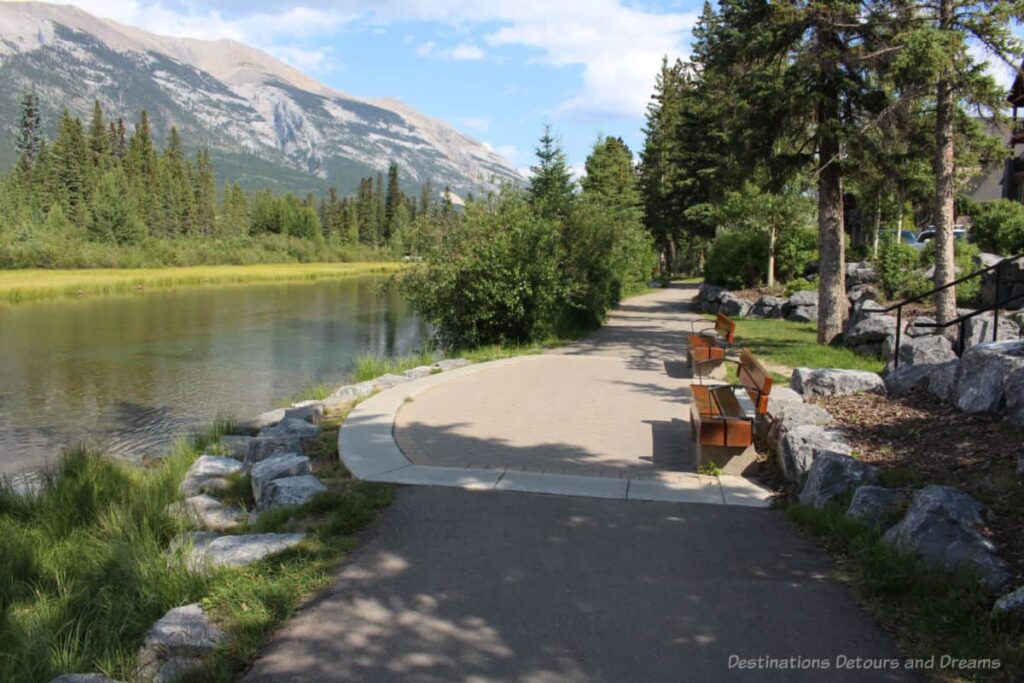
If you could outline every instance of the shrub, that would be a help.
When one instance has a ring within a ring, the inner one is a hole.
[[[564,252],[557,223],[536,217],[520,191],[508,190],[498,199],[487,202],[475,202],[467,208],[465,220],[455,224],[438,242],[430,246],[422,262],[411,268],[402,278],[402,289],[414,307],[437,328],[437,338],[444,346],[455,349],[470,348],[486,344],[522,343],[550,335],[558,305],[569,293],[559,270]]]
[[[955,255],[955,272],[958,279],[980,269],[974,260],[981,252],[978,245],[958,240],[954,243]],[[981,281],[979,277],[959,284],[956,288],[956,295],[957,303],[961,305],[969,305],[977,301],[981,293]],[[922,267],[930,268],[934,265],[935,257],[935,248],[934,241],[930,241],[920,253],[920,262]],[[933,283],[929,281],[929,288],[933,288]]]
[[[917,250],[908,245],[889,240],[882,245],[878,263],[881,285],[889,299],[903,299],[913,297],[924,293],[931,288],[931,284],[918,269],[920,255]]]
[[[818,289],[818,283],[802,277],[790,281],[787,284],[784,291],[786,297],[790,297],[795,293],[801,291],[812,291]]]
[[[972,203],[969,209],[973,223],[969,236],[970,240],[978,245],[983,251],[1006,255],[1012,255],[1024,251],[1024,205],[1004,199],[994,201],[978,202]]]
[[[705,265],[705,278],[707,282],[732,289],[754,286],[765,280],[768,249],[768,237],[762,233],[743,231],[728,231],[715,238],[710,247]]]

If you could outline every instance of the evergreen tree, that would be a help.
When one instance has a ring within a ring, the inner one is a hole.
[[[93,169],[101,169],[106,166],[110,153],[110,142],[102,108],[100,103],[97,99],[94,103],[93,112],[89,128],[89,145]]]
[[[20,118],[19,131],[15,146],[20,158],[19,163],[23,171],[30,171],[37,157],[42,136],[40,107],[38,97],[33,93],[26,93],[21,97],[20,108]]]
[[[420,201],[418,212],[424,215],[428,215],[432,212],[433,196],[433,185],[431,179],[428,178],[421,188]]]
[[[214,169],[207,149],[203,148],[199,150],[196,156],[195,173],[193,179],[193,183],[196,223],[194,230],[198,235],[211,235],[214,230],[216,214],[216,179]]]
[[[401,210],[404,200],[399,181],[399,167],[393,160],[389,165],[385,201],[385,210],[384,231],[382,236],[383,242],[388,242],[393,234],[400,229],[399,220],[401,216]]]
[[[540,144],[536,151],[538,162],[536,166],[531,167],[532,176],[530,180],[529,191],[530,203],[540,215],[546,218],[565,218],[571,210],[574,197],[574,185],[565,155],[559,143],[552,134],[550,125],[545,125],[544,132],[540,140]]]
[[[60,202],[65,213],[73,222],[80,225],[85,224],[88,213],[89,186],[88,188],[90,163],[88,149],[80,121],[65,110],[59,122],[57,135],[51,153],[49,174],[56,200]]]
[[[585,163],[585,175],[580,182],[583,195],[609,206],[623,209],[638,210],[641,202],[632,153],[620,137],[603,137],[598,139]]]
[[[128,181],[120,167],[105,171],[100,177],[92,206],[92,220],[89,224],[89,229],[94,239],[121,244],[135,244],[146,237],[146,226],[133,201]]]

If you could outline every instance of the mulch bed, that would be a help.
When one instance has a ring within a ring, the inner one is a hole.
[[[959,488],[971,494],[988,508],[987,519],[991,536],[1019,578],[1024,577],[1024,482],[1017,474],[1018,454],[1024,444],[1024,430],[1008,424],[998,416],[987,414],[965,414],[927,395],[900,397],[861,394],[852,396],[822,398],[816,401],[835,417],[859,459],[884,469],[887,484],[903,482],[912,485],[940,484]]]

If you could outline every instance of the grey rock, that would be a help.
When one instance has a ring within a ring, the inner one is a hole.
[[[328,489],[315,476],[307,475],[280,478],[268,482],[262,491],[258,504],[261,510],[287,506],[297,506],[310,502],[319,493]]]
[[[904,330],[904,334],[908,337],[914,338],[918,337],[939,335],[938,328],[922,326],[920,325],[931,325],[936,322],[934,318],[927,316],[920,316],[909,322],[908,322]]]
[[[990,588],[997,589],[1006,585],[1010,578],[1008,564],[998,556],[994,544],[979,531],[984,525],[981,503],[962,491],[949,487],[930,485],[919,490],[914,496],[903,519],[883,535],[883,541],[898,551],[916,555],[931,564],[949,571],[968,571],[974,574]]]
[[[811,396],[822,396],[849,395],[863,392],[880,393],[885,393],[885,386],[883,380],[878,374],[866,371],[829,368],[797,368],[793,373],[791,379],[791,388],[806,397]]]
[[[785,298],[769,296],[761,296],[748,312],[748,316],[767,318],[781,318],[783,315],[783,308],[787,302]]]
[[[372,381],[365,381],[356,384],[343,386],[332,394],[331,399],[340,399],[344,401],[352,401],[364,398],[373,394],[378,389]]]
[[[980,269],[991,267],[1003,260],[1003,256],[996,254],[982,252],[971,259],[974,265]]]
[[[873,300],[881,299],[881,293],[874,285],[868,284],[850,285],[847,294],[851,304],[856,304],[866,299]]]
[[[411,378],[405,375],[389,374],[385,374],[375,379],[374,384],[381,390],[409,382]]]
[[[275,425],[284,419],[286,410],[282,408],[265,412],[252,418],[239,422],[236,426],[236,430],[239,434],[248,435],[254,435],[263,429]]]
[[[1024,367],[1024,341],[1005,341],[1003,342],[979,344],[968,349],[961,357],[957,380],[957,407],[964,412],[998,412],[1003,406],[1005,398],[1005,381]]]
[[[244,466],[241,462],[233,458],[207,455],[203,455],[196,459],[188,471],[180,486],[181,493],[186,496],[193,496],[205,491],[216,491],[223,490],[228,486],[227,477],[242,471]]]
[[[52,679],[49,683],[119,683],[102,674],[93,673],[91,674],[65,674]]]
[[[1018,425],[1024,425],[1024,368],[1013,371],[1005,377],[1003,386],[1005,403],[1004,412],[1008,421],[1013,424]]]
[[[746,315],[749,311],[751,307],[750,302],[744,300],[728,292],[723,295],[720,303],[719,312],[731,317],[741,317]]]
[[[431,367],[435,367],[445,372],[461,368],[470,365],[471,361],[461,358],[454,359],[444,359],[436,363]]]
[[[215,531],[228,531],[242,524],[248,517],[247,511],[239,507],[226,505],[218,499],[208,495],[198,495],[186,499],[183,504],[183,509],[193,520],[207,529]]]
[[[189,557],[190,566],[197,570],[207,567],[242,566],[284,551],[298,545],[305,537],[305,533],[293,533],[283,534],[270,533],[266,534],[215,536],[193,536]]]
[[[320,433],[321,428],[303,419],[289,418],[285,418],[281,422],[274,426],[261,430],[259,434],[259,438],[274,437],[278,438],[285,437],[292,437],[307,438],[315,436]]]
[[[227,637],[225,633],[213,625],[199,604],[195,603],[170,610],[154,624],[146,635],[138,655],[139,679],[161,682],[174,680],[196,666],[204,656],[211,654]]]
[[[976,345],[993,342],[993,331],[997,330],[996,335],[997,341],[1019,340],[1021,335],[1019,326],[1015,322],[1004,315],[1000,316],[997,324],[994,316],[990,311],[966,320],[965,331],[965,349]],[[958,309],[958,314],[962,315],[970,311],[965,309]]]
[[[956,359],[935,367],[930,373],[928,381],[928,392],[940,400],[948,404],[955,404],[957,397],[960,360]]]
[[[420,379],[434,374],[434,369],[430,366],[419,366],[405,371],[405,375],[411,380]]]
[[[884,527],[889,526],[900,518],[904,512],[910,500],[910,492],[904,489],[893,489],[870,485],[865,485],[856,489],[849,507],[845,513],[846,517],[860,521],[873,526]]]
[[[290,420],[296,420],[305,421],[314,424],[319,423],[325,412],[325,406],[323,402],[319,401],[300,406],[289,408],[285,413],[285,421]]]
[[[832,501],[862,485],[878,482],[879,472],[876,467],[863,463],[851,457],[834,453],[823,453],[814,459],[804,485],[799,495],[799,499],[802,504],[817,508],[823,507]]]
[[[856,262],[847,264],[846,269],[846,281],[848,287],[876,282],[878,278],[874,265],[866,261],[864,262]]]
[[[848,346],[856,346],[870,343],[881,342],[890,336],[894,336],[897,328],[897,320],[889,315],[868,315],[855,324],[844,336],[844,344]]]
[[[250,436],[234,435],[227,435],[220,438],[220,445],[229,457],[235,458],[240,460],[244,459],[249,449],[251,443],[254,437]]]
[[[770,414],[776,419],[782,431],[788,430],[800,425],[808,425],[825,426],[830,424],[834,421],[832,416],[821,405],[799,402],[777,403],[769,409]],[[771,392],[774,396],[775,389]]]
[[[797,425],[791,429],[787,429],[780,439],[779,460],[780,468],[789,480],[800,483],[805,480],[815,460],[823,455],[830,454],[848,456],[853,450],[837,428],[814,425]]]
[[[875,342],[859,344],[850,348],[859,355],[884,359],[892,346],[888,342],[884,342]]]
[[[799,307],[792,307],[786,315],[785,319],[792,322],[813,322],[818,320],[818,306],[801,306]]]
[[[789,297],[788,302],[790,306],[797,307],[818,307],[818,292],[814,290],[797,291]]]
[[[308,457],[292,453],[273,456],[257,463],[253,464],[251,471],[251,483],[254,500],[260,501],[268,484],[275,479],[310,474],[310,461]]]
[[[1024,587],[1021,587],[1000,597],[995,603],[992,610],[992,617],[999,619],[1003,619],[1015,622],[1018,624],[1024,624]]]
[[[768,403],[768,413],[773,416],[777,416],[783,409],[783,405],[791,403],[803,404],[804,400],[802,396],[788,387],[773,387],[770,393]]]
[[[947,364],[958,360],[951,343],[946,337],[939,335],[933,335],[907,339],[900,346],[900,364],[897,369],[890,364],[890,369],[885,378],[886,387],[890,394],[901,395],[906,394],[919,387],[928,388],[933,374],[946,372]]]
[[[254,439],[245,460],[246,466],[250,467],[257,463],[277,455],[288,454],[300,454],[304,452],[303,437],[275,437],[271,436],[267,437],[260,436]]]

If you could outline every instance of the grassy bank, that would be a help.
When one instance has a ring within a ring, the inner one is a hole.
[[[975,680],[1017,680],[1024,671],[1024,639],[1018,627],[989,617],[993,596],[984,591],[977,580],[932,569],[913,557],[895,553],[881,542],[881,530],[847,519],[844,515],[847,499],[820,510],[798,505],[788,506],[786,515],[830,550],[837,563],[836,579],[851,586],[871,614],[897,637],[902,654],[907,657],[928,659],[948,654],[955,659],[1000,659],[1001,667],[994,671],[930,671],[936,679],[944,681]]]
[[[804,367],[825,367],[863,370],[878,372],[883,371],[884,363],[879,359],[860,355],[845,347],[823,345],[818,343],[815,323],[800,323],[777,319],[736,319],[736,340],[734,345],[739,348],[750,348],[756,356],[772,364],[789,368]]]
[[[146,630],[170,608],[199,600],[232,638],[194,679],[199,680],[231,680],[253,658],[271,631],[281,625],[309,595],[326,585],[337,562],[355,544],[351,534],[374,519],[378,511],[390,502],[390,486],[354,481],[337,458],[337,431],[346,413],[334,413],[325,421],[319,443],[309,450],[315,472],[329,490],[306,506],[264,514],[252,528],[256,531],[308,530],[307,540],[293,550],[241,568],[198,574],[188,570],[183,554],[168,552],[170,541],[188,528],[187,520],[167,508],[181,498],[177,486],[194,458],[213,447],[223,429],[181,445],[168,457],[144,469],[87,451],[69,452],[38,498],[22,498],[0,490],[0,681],[46,681],[61,673],[99,671],[119,680],[131,680],[137,651]],[[249,497],[248,486],[240,485],[238,497]]]
[[[0,300],[16,303],[49,298],[74,297],[130,293],[154,289],[188,286],[283,281],[311,281],[397,272],[403,265],[395,262],[354,262],[350,263],[331,263],[224,266],[200,266],[176,268],[57,270],[22,270],[0,271]]]

